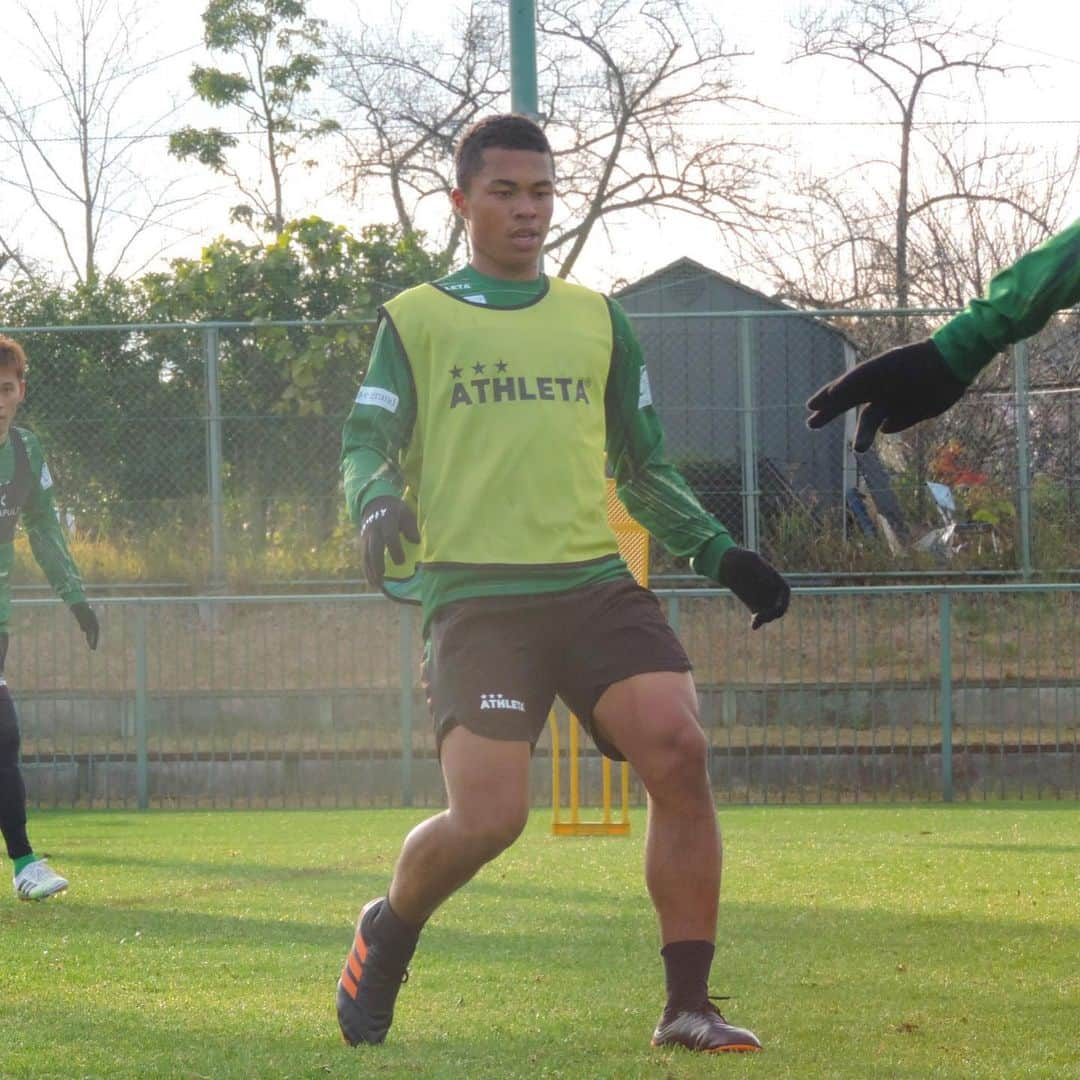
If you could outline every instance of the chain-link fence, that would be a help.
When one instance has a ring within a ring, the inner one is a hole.
[[[37,431],[45,446],[61,517],[72,533],[75,555],[90,583],[119,578],[155,585],[221,586],[285,580],[340,579],[353,569],[339,480],[340,431],[368,359],[373,319],[354,323],[285,323],[10,329],[29,354],[28,395],[17,421]]]
[[[720,296],[684,277],[675,288],[620,295],[642,343],[669,453],[705,505],[745,544],[761,548],[795,575],[1022,574],[1080,567],[1073,525],[1080,508],[1080,319],[1063,312],[1041,333],[997,360],[950,413],[899,436],[879,439],[874,452],[856,457],[849,448],[853,416],[814,434],[805,429],[805,400],[814,389],[872,352],[922,336],[943,320],[942,313],[797,313],[733,285],[738,295]],[[353,324],[287,323],[7,329],[24,343],[30,358],[29,391],[20,419],[41,436],[77,558],[91,584],[115,581],[241,588],[270,583],[356,579],[357,558],[340,493],[340,431],[366,364],[372,321]],[[652,573],[662,582],[687,573],[657,549]]]

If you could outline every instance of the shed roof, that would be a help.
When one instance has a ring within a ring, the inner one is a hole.
[[[747,301],[746,310],[770,309],[797,312],[812,320],[824,329],[853,344],[849,336],[843,331],[812,311],[802,311],[750,287],[687,256],[682,256],[668,264],[621,288],[613,293],[613,297],[621,302],[639,297],[644,292],[660,290],[695,277],[703,277],[745,297]],[[636,309],[630,313],[646,313],[649,309],[635,305]],[[740,310],[741,305],[727,307],[729,311]]]

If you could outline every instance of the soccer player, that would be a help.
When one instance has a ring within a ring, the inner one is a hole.
[[[69,606],[92,651],[98,645],[99,623],[86,598],[57,516],[51,490],[53,483],[38,439],[30,431],[13,426],[17,410],[25,395],[27,360],[21,345],[11,339],[0,335],[0,827],[9,857],[13,862],[13,882],[16,895],[23,900],[43,900],[68,888],[68,881],[53,871],[45,860],[34,853],[27,834],[26,793],[18,762],[20,735],[15,705],[3,674],[9,639],[10,575],[14,559],[13,537],[17,522],[22,517],[34,556],[56,593]]]
[[[1080,303],[1080,219],[993,277],[983,298],[971,301],[965,309],[926,339],[892,349],[863,362],[820,389],[807,401],[809,428],[820,428],[852,407],[861,406],[853,446],[858,453],[868,449],[879,429],[886,434],[900,432],[923,420],[942,414],[960,399],[974,378],[1002,349],[1039,331],[1054,312]]]
[[[540,257],[552,214],[555,185],[552,151],[540,127],[521,116],[501,115],[482,120],[465,134],[456,151],[453,209],[465,222],[472,256],[467,266],[438,281],[401,292],[382,311],[369,368],[344,429],[342,465],[348,509],[360,530],[366,577],[394,597],[421,603],[425,642],[423,671],[449,807],[415,827],[405,839],[387,893],[364,906],[336,992],[339,1024],[349,1044],[383,1042],[421,929],[442,902],[517,839],[529,816],[529,760],[557,694],[583,722],[603,754],[631,762],[649,793],[645,877],[659,923],[668,998],[652,1042],[707,1051],[759,1049],[754,1033],[728,1023],[708,998],[721,871],[719,834],[690,662],[651,592],[637,585],[620,556],[606,517],[605,452],[625,506],[676,556],[688,557],[698,572],[729,587],[753,614],[753,628],[784,615],[791,591],[778,572],[757,554],[737,547],[724,527],[701,507],[680,475],[667,463],[639,344],[622,309],[600,294],[540,273]]]

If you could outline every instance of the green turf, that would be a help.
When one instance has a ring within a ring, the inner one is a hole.
[[[0,899],[0,1077],[296,1077],[595,1078],[739,1076],[807,1078],[1076,1077],[1080,1055],[1080,810],[1075,805],[1027,803],[979,806],[724,809],[727,863],[713,991],[733,995],[727,1016],[754,1029],[766,1045],[764,1054],[710,1057],[652,1050],[647,1042],[662,1002],[662,978],[652,915],[640,878],[643,818],[637,815],[630,839],[555,839],[548,834],[548,816],[537,812],[520,842],[445,907],[425,933],[386,1046],[353,1050],[339,1042],[333,1008],[334,987],[359,904],[384,889],[402,834],[423,814],[405,811],[36,812],[31,835],[73,884],[68,895],[39,905]]]

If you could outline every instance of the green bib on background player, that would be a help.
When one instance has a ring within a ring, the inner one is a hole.
[[[613,556],[618,546],[605,514],[605,390],[613,349],[610,313],[603,295],[554,278],[539,299],[517,308],[493,308],[426,284],[402,293],[383,309],[408,361],[416,391],[417,419],[402,465],[407,486],[404,498],[416,509],[422,539],[403,567],[387,560],[386,592],[399,599],[413,599],[417,565],[531,568],[572,567]]]

